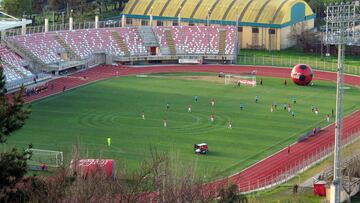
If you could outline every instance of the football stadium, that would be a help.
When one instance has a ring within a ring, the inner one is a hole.
[[[0,188],[0,199],[4,202],[97,202],[101,201],[122,202],[339,202],[355,200],[359,191],[360,135],[360,64],[357,53],[344,61],[345,49],[360,45],[359,23],[359,2],[316,7],[311,1],[297,0],[223,0],[128,0],[96,4],[97,0],[65,3],[44,2],[43,14],[19,17],[6,0],[1,3],[4,10],[0,12],[1,45],[0,50],[0,91],[1,166],[6,184]],[[293,49],[308,41],[309,37],[320,37],[321,44],[313,42],[313,46],[321,46],[321,60],[300,51],[288,59]],[[322,32],[316,26],[325,17],[326,31]],[[335,56],[330,56],[330,50],[339,48]],[[22,168],[7,171],[6,165]],[[320,9],[327,9],[326,15],[318,13]],[[249,52],[257,54],[250,56],[242,55]],[[54,10],[44,13],[45,8]]]

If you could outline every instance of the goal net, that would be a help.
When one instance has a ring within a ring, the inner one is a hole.
[[[228,84],[237,85],[246,85],[254,87],[256,86],[256,76],[255,72],[250,72],[252,73],[238,74],[225,74],[224,79],[225,77],[225,85],[230,85]]]
[[[63,165],[63,152],[59,151],[44,150],[40,149],[35,149],[31,148],[26,150],[32,153],[31,159],[28,160],[28,165],[33,166],[38,166],[44,163],[46,166],[51,167],[59,167]]]

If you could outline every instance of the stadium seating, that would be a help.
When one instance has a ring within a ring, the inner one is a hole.
[[[9,82],[20,80],[26,77],[32,77],[33,75],[30,71],[23,67],[28,63],[26,61],[6,47],[1,47],[0,50],[0,57],[3,62],[2,65],[6,77],[6,81]]]
[[[131,54],[132,55],[148,55],[148,52],[144,44],[143,40],[140,36],[140,34],[137,28],[135,27],[130,27],[126,28],[116,28],[116,32],[117,30],[122,37],[123,37]]]
[[[50,64],[61,63],[68,59],[62,57],[62,53],[66,52],[72,55],[74,54],[81,59],[86,59],[97,53],[105,53],[117,56],[145,56],[149,54],[141,35],[138,27],[120,27],[116,28],[84,29],[32,34],[30,35],[16,36],[11,38],[27,51],[32,53],[36,57],[46,64]],[[160,45],[161,53],[166,55],[171,54],[190,54],[194,55],[215,54],[223,54],[230,55],[234,53],[234,47],[236,36],[236,32],[235,27],[229,26],[180,26],[164,27],[161,26],[152,28]],[[168,43],[171,38],[171,52],[167,51],[169,48]],[[19,67],[19,64],[15,64],[15,67]],[[167,33],[167,40],[164,33]],[[221,46],[221,52],[219,49]]]
[[[125,54],[116,41],[112,35],[112,32],[118,32],[120,36],[124,39],[128,49],[131,55],[147,55],[147,52],[139,33],[136,28],[103,28],[99,29],[87,29],[83,30],[63,31],[58,33],[73,50],[83,59],[88,57],[93,54],[102,52],[111,53],[117,56],[124,56]]]
[[[61,59],[59,54],[65,51],[64,47],[63,47],[57,42],[53,39],[53,33],[36,33],[38,34],[23,35],[14,37],[14,40],[22,46],[29,50],[30,51],[37,57],[45,63],[48,64],[55,63],[63,61],[63,59]]]
[[[167,46],[167,42],[165,36],[165,30],[171,30],[177,49],[177,53],[194,54],[219,54],[219,30],[226,30],[226,41],[225,54],[233,54],[234,50],[234,45],[236,36],[236,32],[234,27],[226,26],[222,27],[214,26],[191,26],[163,27],[155,27],[154,30],[158,37],[160,46],[165,47]]]

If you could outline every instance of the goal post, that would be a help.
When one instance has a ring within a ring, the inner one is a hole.
[[[28,165],[33,166],[38,166],[42,164],[46,164],[46,166],[51,167],[61,167],[63,164],[63,152],[59,151],[46,150],[40,149],[36,149],[30,148],[32,149],[28,149],[25,151],[31,152],[31,158],[27,161]]]
[[[225,74],[224,77],[225,82],[224,80],[225,85],[233,84],[235,85],[239,84],[242,85],[246,85],[254,87],[256,86],[256,74],[254,71],[250,73],[238,74]]]

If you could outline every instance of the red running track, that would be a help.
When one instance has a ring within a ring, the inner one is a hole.
[[[322,150],[330,148],[334,143],[334,123],[316,135],[316,136],[299,143],[292,144],[290,154],[284,149],[238,173],[233,175],[228,178],[209,183],[204,186],[207,191],[216,190],[220,187],[224,187],[230,181],[239,185],[242,191],[248,191],[263,187],[279,178],[283,173],[292,169],[305,161]],[[104,79],[117,76],[136,74],[142,74],[164,72],[182,72],[186,71],[193,72],[213,72],[240,73],[256,71],[257,75],[266,76],[289,78],[291,69],[284,68],[249,66],[215,65],[198,65],[194,66],[186,65],[176,65],[172,66],[158,66],[136,67],[123,67],[103,66],[94,68],[73,74],[69,77],[65,77],[53,80],[49,82],[49,87],[54,83],[54,89],[43,92],[37,95],[25,98],[29,102],[62,92],[63,86],[69,89]],[[344,122],[342,139],[348,138],[352,132],[357,132],[360,128],[360,110],[344,118]],[[314,71],[315,80],[319,80],[336,81],[336,73],[328,72]],[[349,85],[360,86],[360,77],[348,75],[345,75],[345,82]]]

